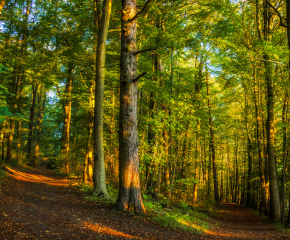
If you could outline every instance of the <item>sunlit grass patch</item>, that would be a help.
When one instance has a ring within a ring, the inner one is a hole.
[[[118,190],[113,188],[109,183],[107,186],[107,190],[109,194],[110,198],[111,199],[108,199],[94,195],[93,190],[93,185],[89,184],[86,184],[82,182],[78,181],[76,184],[80,190],[81,191],[87,195],[85,198],[87,201],[98,202],[103,202],[103,203],[111,205],[115,203],[117,199],[118,195]]]
[[[205,233],[210,227],[210,223],[213,221],[209,215],[200,212],[194,209],[187,204],[186,203],[182,203],[177,206],[170,208],[172,209],[164,208],[159,203],[155,202],[149,197],[145,195],[144,198],[144,203],[147,213],[152,214],[152,220],[157,223],[163,226],[173,228],[192,233],[199,234]]]

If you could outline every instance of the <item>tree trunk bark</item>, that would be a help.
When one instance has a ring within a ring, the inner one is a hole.
[[[140,213],[144,213],[145,210],[141,196],[139,168],[139,160],[138,151],[139,147],[137,127],[137,109],[138,93],[137,70],[137,57],[134,53],[136,52],[137,20],[131,20],[137,13],[137,0],[122,0],[121,33],[121,65],[120,88],[120,111],[119,134],[119,193],[117,203],[117,209],[123,211],[127,209]]]
[[[32,91],[33,89],[32,98],[32,102],[30,112],[29,132],[28,140],[27,157],[28,160],[31,166],[36,167],[35,158],[31,156],[32,144],[33,133],[34,125],[34,116],[36,101],[38,87],[38,83],[36,83],[34,87],[32,84]]]
[[[214,186],[214,195],[216,204],[220,203],[219,202],[219,197],[218,182],[218,178],[216,168],[215,148],[214,137],[214,133],[212,121],[211,110],[211,104],[209,90],[209,82],[207,78],[207,88],[208,106],[209,121],[210,135],[210,139],[211,157],[213,170]],[[208,74],[207,77],[208,79]]]
[[[35,151],[35,160],[38,161],[39,159],[40,139],[42,122],[42,121],[44,113],[45,106],[46,100],[46,95],[47,93],[43,85],[43,89],[42,92],[39,97],[38,102],[39,107],[38,108],[38,120],[37,125],[38,123],[37,130],[36,142]],[[43,100],[42,98],[43,95]]]
[[[66,81],[66,85],[64,95],[63,105],[64,111],[64,122],[62,138],[61,149],[62,154],[63,158],[63,163],[66,173],[70,172],[69,171],[69,142],[70,132],[71,112],[71,108],[72,104],[71,97],[72,92],[73,68],[73,64],[69,64],[68,71],[68,76]]]
[[[261,204],[262,210],[264,207],[266,215],[269,215],[269,207],[267,195],[267,189],[265,177],[265,172],[263,166],[263,158],[262,143],[261,139],[260,126],[261,126],[260,121],[259,104],[259,88],[256,83],[256,69],[253,77],[254,81],[254,101],[255,105],[256,123],[256,135],[258,152],[259,164],[259,168],[261,191]],[[255,68],[256,66],[253,67]]]
[[[94,115],[95,101],[93,96],[94,88],[95,84],[91,81],[89,95],[90,93],[88,105],[89,107],[89,112],[88,131],[88,137],[87,142],[85,159],[84,164],[84,172],[83,176],[84,180],[85,183],[92,182],[93,178],[93,155],[94,147],[93,142],[94,134]]]
[[[2,126],[1,134],[0,135],[1,149],[2,153],[1,154],[2,162],[4,162],[5,146],[5,138],[6,124],[6,120],[5,120]]]
[[[94,186],[94,194],[105,197],[105,198],[109,198],[106,186],[106,176],[104,155],[103,138],[103,105],[104,91],[105,69],[104,70],[105,62],[105,53],[109,22],[111,12],[111,8],[112,0],[104,0],[103,7],[101,25],[99,34],[97,54],[96,65],[96,73],[95,96],[95,101],[94,124],[94,170],[93,174]]]
[[[148,125],[148,139],[149,149],[148,153],[150,157],[146,162],[146,181],[150,187],[147,187],[147,193],[151,195],[151,196],[155,198],[156,196],[156,179],[154,179],[154,167],[151,165],[154,164],[154,159],[153,159],[155,148],[156,135],[155,131],[154,114],[155,104],[156,106],[155,97],[156,97],[152,89],[150,93],[149,108],[149,116],[151,121]],[[153,72],[156,76],[158,69],[158,56],[157,54],[153,54]],[[159,77],[154,76],[152,80],[157,84],[158,78]]]
[[[13,138],[15,127],[15,121],[14,119],[10,119],[10,124],[8,133],[7,138],[7,145],[6,162],[9,163],[10,163],[12,159],[12,150]],[[20,72],[16,77],[17,79],[15,93],[15,98],[13,101],[13,109],[12,111],[13,115],[16,113],[18,105],[17,106],[21,91],[22,79],[22,75]],[[21,70],[20,68],[19,71]]]
[[[275,129],[274,122],[275,122],[274,117],[274,94],[272,74],[272,69],[270,61],[266,61],[270,58],[266,55],[264,56],[265,62],[266,73],[267,95],[267,109],[268,117],[266,122],[267,136],[268,161],[269,171],[270,194],[271,208],[271,216],[274,222],[280,222],[281,218],[279,194],[277,178],[276,167],[275,155],[274,151],[275,145],[274,140],[275,136],[274,127]]]

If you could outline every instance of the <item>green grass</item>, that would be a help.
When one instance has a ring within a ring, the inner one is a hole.
[[[198,211],[187,204],[183,202],[170,208],[171,209],[162,207],[162,205],[155,202],[148,196],[144,195],[144,204],[147,212],[151,217],[154,222],[159,224],[163,226],[181,230],[187,232],[198,234],[202,234],[208,230],[210,226],[213,221],[209,215]]]

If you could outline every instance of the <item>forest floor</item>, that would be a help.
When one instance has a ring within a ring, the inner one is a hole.
[[[223,209],[214,215],[215,221],[219,223],[219,226],[213,228],[202,235],[195,235],[169,228],[166,228],[153,223],[150,219],[150,216],[140,216],[129,213],[124,213],[115,211],[113,206],[100,202],[87,201],[84,194],[75,187],[72,186],[72,182],[62,177],[57,177],[50,171],[31,170],[19,171],[11,168],[7,168],[6,177],[0,180],[0,239],[151,239],[263,239],[290,239],[290,236],[280,230],[276,230],[273,224],[267,219],[261,217],[255,212],[251,210],[235,204],[222,204]]]

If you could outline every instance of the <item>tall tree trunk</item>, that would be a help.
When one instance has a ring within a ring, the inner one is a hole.
[[[253,190],[252,183],[253,176],[252,163],[252,146],[251,141],[249,135],[247,138],[247,149],[248,167],[247,184],[247,193],[246,206],[248,207],[252,207],[252,188]]]
[[[264,57],[265,61],[266,73],[267,95],[267,109],[268,117],[266,122],[267,136],[268,161],[269,171],[270,194],[271,208],[271,216],[275,222],[280,222],[281,218],[280,207],[279,192],[278,187],[276,167],[275,154],[275,149],[274,151],[275,145],[274,140],[275,136],[274,123],[275,125],[274,114],[274,94],[272,74],[272,69],[271,64],[268,60],[270,59],[266,54]]]
[[[238,137],[236,137],[236,146],[235,161],[235,189],[234,202],[237,203],[237,199],[239,194],[238,191],[239,179],[239,175],[238,160],[238,147],[239,149],[238,142]]]
[[[259,86],[257,86],[256,79],[256,66],[254,66],[254,77],[253,75],[254,83],[254,101],[255,105],[256,123],[256,135],[258,152],[259,164],[259,168],[260,168],[259,172],[260,176],[261,194],[261,207],[265,209],[266,215],[269,215],[269,207],[267,195],[267,187],[265,177],[265,172],[263,166],[263,156],[262,145],[260,129],[261,126],[260,121],[259,104]]]
[[[63,163],[66,173],[70,172],[69,171],[69,148],[70,132],[71,112],[72,103],[71,98],[72,91],[73,69],[74,69],[73,64],[70,63],[68,69],[68,76],[66,80],[66,84],[65,89],[63,102],[64,116],[64,121],[62,137],[61,150],[63,158]]]
[[[268,117],[266,122],[267,136],[267,145],[268,161],[269,175],[270,197],[270,206],[271,216],[274,222],[280,222],[281,218],[280,209],[279,192],[278,187],[276,167],[274,148],[275,148],[274,137],[275,139],[274,112],[274,95],[272,69],[272,63],[268,60],[270,60],[268,55],[265,51],[263,56],[265,67],[265,79],[267,94],[267,113]],[[273,25],[273,15],[270,11],[270,5],[264,0],[264,12],[263,16],[264,24],[264,39],[260,38],[261,41],[270,42],[271,38],[270,32]]]
[[[31,1],[29,0],[28,0],[26,4],[26,9],[24,19],[25,19],[24,23],[24,27],[21,33],[22,41],[20,49],[20,53],[19,56],[21,60],[24,56],[24,52],[27,50],[27,46],[28,32],[29,34],[28,27],[28,20],[30,12],[31,5]],[[18,107],[18,102],[21,95],[21,93],[22,87],[21,89],[23,78],[24,68],[22,64],[19,64],[19,66],[16,66],[18,74],[18,76],[16,82],[15,96],[15,100],[12,105],[13,107],[12,113],[15,115]],[[15,128],[15,120],[11,119],[10,122],[10,128],[8,133],[7,146],[7,151],[6,162],[11,162],[12,158],[12,154],[13,136]],[[23,4],[23,8],[25,7]]]
[[[284,100],[282,114],[282,123],[284,124],[283,127],[283,160],[282,177],[282,181],[281,185],[282,185],[281,193],[282,201],[282,205],[281,210],[282,208],[281,217],[281,224],[284,225],[284,221],[285,203],[285,198],[286,198],[285,194],[286,188],[285,190],[286,180],[286,165],[287,147],[287,126],[286,128],[287,120],[288,102],[288,93],[286,92],[284,96]]]
[[[96,67],[96,73],[95,96],[95,101],[94,124],[94,172],[93,176],[94,184],[94,194],[108,198],[109,196],[106,186],[106,176],[104,155],[103,140],[103,107],[104,89],[105,71],[104,67],[105,63],[105,53],[109,22],[111,12],[111,8],[112,0],[104,0],[103,7],[101,25],[99,34],[97,54]]]
[[[94,148],[93,144],[94,132],[94,116],[95,100],[93,96],[93,93],[95,88],[95,84],[91,81],[89,95],[90,93],[88,105],[89,107],[89,112],[88,131],[88,135],[85,158],[84,165],[84,173],[83,177],[85,183],[91,182],[93,179],[93,154]]]
[[[145,210],[141,196],[138,149],[139,149],[137,126],[137,112],[138,90],[137,62],[136,49],[137,23],[137,19],[132,19],[137,13],[137,0],[122,0],[121,33],[121,65],[120,88],[120,105],[119,140],[119,193],[117,203],[117,208],[122,211],[127,209],[136,211],[144,214]]]
[[[149,183],[147,184],[151,187],[147,187],[147,191],[151,196],[156,197],[156,179],[154,179],[154,168],[152,164],[154,165],[154,160],[153,158],[155,150],[156,136],[154,118],[154,111],[156,103],[155,100],[156,97],[152,89],[150,93],[149,108],[149,114],[151,122],[149,123],[148,128],[148,138],[149,150],[148,152],[150,157],[149,161],[147,161],[145,165],[146,169],[146,181]],[[158,81],[157,73],[158,75],[158,62],[159,58],[157,54],[153,53],[153,73],[156,75],[152,78],[156,85]]]
[[[195,158],[194,173],[194,177],[196,181],[197,179],[199,170],[198,168],[198,164],[200,157],[200,129],[201,121],[199,120],[197,120],[197,128],[196,141]],[[194,203],[197,199],[197,182],[194,182],[193,185],[193,201]]]
[[[22,164],[22,150],[21,152],[22,144],[22,129],[23,123],[24,122],[20,121],[18,123],[18,131],[17,148],[17,154],[16,159],[17,157],[17,162],[18,164]],[[21,85],[20,89],[19,100],[21,101],[23,90],[23,85]],[[24,67],[22,65],[20,72],[20,74],[23,74]],[[22,111],[20,110],[22,109],[18,108],[19,111]]]
[[[31,156],[32,144],[33,133],[34,125],[34,116],[36,101],[38,85],[38,83],[36,83],[34,87],[34,85],[32,85],[33,94],[32,92],[32,102],[30,112],[29,132],[28,140],[27,157],[28,160],[31,166],[36,167],[35,158]]]
[[[15,121],[14,119],[10,119],[9,132],[8,130],[7,139],[7,149],[6,158],[6,162],[10,163],[12,159],[12,150],[13,138],[15,127]],[[22,80],[22,74],[18,74],[17,80],[15,92],[15,99],[13,99],[13,109],[12,111],[13,115],[16,114],[17,109],[18,105],[18,101],[20,96]]]
[[[0,136],[1,149],[2,153],[1,154],[2,162],[4,162],[5,146],[5,136],[6,124],[6,120],[5,120],[2,126],[2,130],[0,132],[1,133]]]
[[[214,185],[214,195],[216,204],[220,203],[219,202],[219,197],[218,182],[218,178],[216,168],[215,148],[214,137],[214,133],[212,120],[211,111],[211,105],[209,89],[209,85],[208,74],[207,76],[207,88],[208,106],[209,121],[210,135],[210,148],[212,164],[213,171]]]
[[[285,169],[285,163],[287,159],[285,154],[284,147],[285,147],[283,143],[283,181],[282,185],[283,199],[283,205],[285,204],[285,186],[286,182]],[[286,19],[287,25],[290,25],[290,0],[286,0]],[[290,51],[290,32],[290,28],[287,28],[287,37],[288,47],[288,51]],[[290,209],[289,207],[288,219],[285,227],[290,228]],[[283,206],[282,210],[281,218],[281,222],[283,225],[284,221],[284,216],[285,206]],[[289,80],[290,78],[290,52],[289,53],[288,72]],[[285,129],[285,132],[286,140],[282,142],[286,142],[285,143],[287,149],[287,129]],[[287,94],[287,101],[288,99],[288,92]],[[288,105],[288,100],[287,103]],[[285,118],[286,120],[286,117]],[[284,139],[284,136],[283,137]]]
[[[37,162],[39,159],[40,140],[40,137],[42,129],[41,127],[42,125],[42,121],[44,113],[45,106],[46,100],[46,95],[47,93],[43,85],[42,88],[40,96],[39,94],[38,103],[38,110],[37,131],[35,147],[35,155],[34,157]]]

